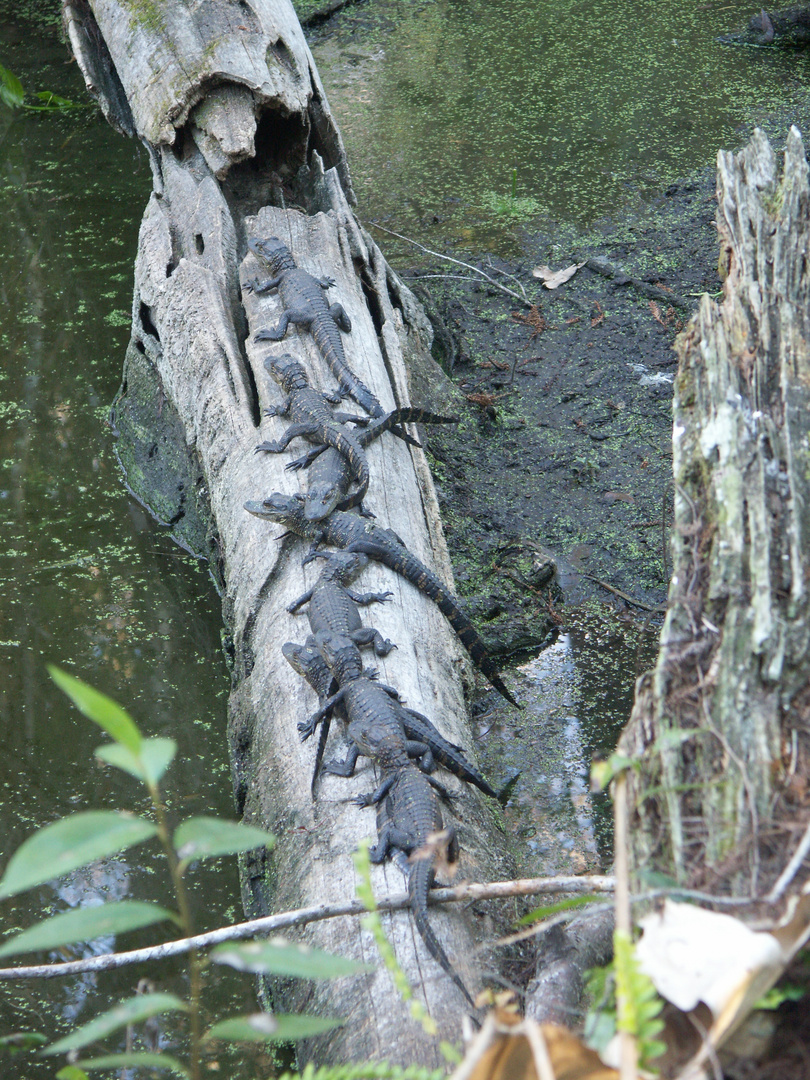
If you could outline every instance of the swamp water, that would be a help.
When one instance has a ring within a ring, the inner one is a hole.
[[[2,238],[0,406],[0,575],[0,823],[6,855],[37,826],[89,807],[146,809],[135,781],[93,762],[93,749],[103,740],[49,681],[44,663],[58,663],[123,702],[149,735],[170,735],[180,742],[179,758],[168,775],[167,798],[172,815],[233,814],[225,735],[226,671],[221,657],[219,604],[204,566],[184,554],[123,489],[107,421],[128,335],[137,229],[152,180],[141,148],[113,133],[94,108],[59,118],[0,107],[0,234]],[[718,146],[736,146],[735,126],[791,95],[804,76],[803,56],[717,47],[714,36],[746,21],[751,12],[743,3],[664,4],[524,3],[381,0],[351,8],[316,34],[316,58],[346,141],[362,213],[431,246],[515,251],[518,225],[531,217],[581,228],[624,205],[658,194],[669,180],[712,160]],[[587,796],[587,765],[595,748],[608,749],[630,705],[637,654],[649,653],[654,634],[635,644],[594,614],[526,667],[539,703],[519,727],[511,716],[476,717],[483,762],[499,778],[524,770],[505,824],[521,831],[521,872],[595,868],[601,827]],[[46,913],[113,898],[167,899],[160,862],[146,847],[0,905],[4,930],[28,925]],[[142,970],[135,968],[97,978],[0,985],[0,1032],[31,1028],[53,1036],[133,991]],[[46,89],[84,102],[80,79],[50,21],[33,22],[1,6],[2,61],[30,91]],[[201,930],[241,916],[235,866],[220,860],[194,872],[197,923]],[[214,971],[230,1013],[253,1008],[250,980]],[[165,965],[160,988],[177,989],[182,983],[179,965]],[[25,1067],[27,1080],[55,1074],[48,1062]],[[557,744],[556,758],[542,757],[542,744]],[[406,264],[415,262],[412,249],[399,248]],[[86,951],[107,951],[111,940]]]

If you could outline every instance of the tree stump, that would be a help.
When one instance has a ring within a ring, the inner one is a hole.
[[[620,747],[643,765],[632,779],[634,870],[656,869],[692,886],[739,895],[760,895],[781,869],[799,819],[808,815],[799,809],[810,763],[810,298],[807,255],[810,232],[808,169],[800,133],[794,127],[788,135],[781,177],[770,144],[759,129],[740,154],[718,154],[717,215],[724,297],[720,305],[704,294],[698,312],[675,342],[680,364],[675,384],[673,454],[675,493],[672,550],[674,568],[656,668],[638,681],[635,707]]]

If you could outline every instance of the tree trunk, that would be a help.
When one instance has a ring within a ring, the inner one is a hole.
[[[758,130],[743,152],[718,154],[717,215],[725,298],[719,306],[704,294],[698,311],[676,342],[680,365],[675,385],[673,448],[675,500],[672,546],[674,569],[656,669],[639,679],[633,715],[620,745],[643,765],[633,779],[636,822],[633,831],[635,873],[654,868],[684,882],[718,892],[759,895],[782,867],[789,818],[795,826],[796,807],[790,807],[795,778],[807,776],[810,729],[810,280],[807,268],[810,196],[807,164],[800,134],[794,127],[788,136],[781,178],[767,138]]]
[[[144,213],[136,265],[133,329],[116,421],[132,445],[125,450],[130,484],[191,547],[205,549],[220,587],[234,651],[229,719],[236,802],[245,819],[273,830],[278,843],[269,860],[245,860],[242,889],[249,915],[354,896],[353,851],[362,837],[374,836],[374,813],[349,805],[348,797],[375,785],[368,769],[350,781],[327,776],[314,803],[309,795],[314,748],[299,742],[296,725],[316,709],[316,697],[281,656],[282,643],[307,637],[306,620],[289,615],[285,607],[311,584],[318,569],[301,570],[304,542],[275,538],[280,530],[246,513],[244,502],[299,487],[280,456],[254,454],[258,441],[278,437],[286,424],[262,419],[263,408],[280,399],[262,364],[270,349],[252,344],[253,332],[278,321],[278,297],[241,294],[240,283],[258,272],[252,255],[240,272],[248,235],[278,235],[289,245],[300,267],[337,280],[331,295],[345,306],[354,327],[345,339],[349,363],[387,408],[409,403],[409,371],[438,371],[429,358],[430,328],[419,307],[352,215],[349,176],[341,142],[293,8],[285,2],[142,5],[134,1],[95,0],[65,9],[70,38],[89,84],[113,124],[144,139],[153,161],[155,190]],[[345,1027],[312,1043],[303,1054],[327,1062],[376,1058],[440,1066],[435,1042],[410,1017],[368,935],[354,919],[316,923],[303,935],[314,944],[373,963],[374,973],[332,982],[274,985],[273,1007],[347,1018]],[[373,564],[365,574],[361,589],[392,589],[396,600],[375,610],[372,621],[399,649],[379,664],[383,681],[396,685],[411,706],[429,715],[452,741],[473,745],[461,687],[470,665],[436,606],[401,579]],[[386,435],[368,448],[372,484],[365,504],[448,582],[453,579],[424,454]],[[383,919],[400,963],[447,1038],[459,1038],[463,998],[425,949],[406,911]],[[465,787],[449,818],[458,818],[463,877],[483,879],[510,875],[503,858],[504,839],[482,799]],[[437,934],[474,994],[489,956],[475,952],[487,906],[431,912]],[[309,335],[293,329],[275,350],[302,357],[316,386],[335,385]],[[377,892],[402,891],[402,875],[389,864],[372,871]],[[162,494],[154,493],[155,476],[163,471]]]

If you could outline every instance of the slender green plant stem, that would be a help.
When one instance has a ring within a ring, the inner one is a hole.
[[[165,808],[156,785],[148,784],[155,812],[159,838],[166,855],[174,888],[182,928],[185,935],[190,938],[193,933],[193,924],[190,904],[187,891],[166,818]],[[190,1032],[190,1069],[192,1080],[200,1080],[200,1063],[202,1039],[201,1008],[201,997],[202,981],[200,960],[198,950],[192,947],[189,951],[189,1000]]]

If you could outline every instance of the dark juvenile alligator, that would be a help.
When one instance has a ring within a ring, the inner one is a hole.
[[[337,685],[329,668],[314,644],[314,638],[310,637],[304,645],[288,642],[282,646],[282,652],[288,662],[310,685],[315,691],[321,704],[337,689]],[[322,723],[311,783],[311,792],[314,797],[330,726],[330,720],[327,716]],[[345,712],[338,706],[345,721]]]
[[[426,776],[409,761],[401,746],[385,727],[372,720],[364,719],[350,722],[350,733],[366,754],[375,758],[385,773],[382,784],[373,793],[357,796],[354,801],[363,806],[378,805],[378,843],[368,851],[372,862],[381,863],[393,850],[414,856],[409,869],[408,890],[415,922],[428,950],[456,984],[470,1005],[475,1009],[475,1002],[434,934],[427,915],[428,892],[434,881],[439,842],[442,832],[449,862],[456,862],[458,857],[458,842],[453,826],[445,828],[435,789],[445,798],[448,794],[430,777]]]
[[[448,620],[477,667],[510,703],[521,708],[503,682],[479,635],[453,595],[433,572],[407,550],[402,540],[392,531],[349,513],[335,511],[323,521],[314,522],[306,520],[303,496],[297,495],[289,496],[276,492],[262,502],[252,500],[245,503],[245,509],[256,516],[283,525],[289,532],[311,540],[314,548],[322,542],[338,548],[361,552],[382,563],[408,580],[420,591],[433,600]]]
[[[310,628],[313,635],[325,631],[347,636],[357,645],[372,645],[377,656],[384,657],[396,646],[380,634],[375,628],[363,626],[358,607],[388,601],[393,594],[389,591],[382,593],[357,593],[347,588],[368,565],[368,557],[362,554],[344,551],[318,552],[318,557],[324,559],[324,565],[318,580],[313,587],[288,606],[287,610],[294,615],[304,604],[309,604],[308,613]]]
[[[248,248],[262,262],[266,264],[273,276],[262,283],[257,278],[245,284],[257,294],[277,289],[284,309],[277,325],[274,329],[263,329],[254,335],[254,341],[278,341],[283,339],[290,323],[301,326],[309,331],[334,377],[346,395],[350,396],[372,416],[380,417],[385,414],[377,398],[351,370],[347,364],[339,330],[350,332],[352,323],[340,303],[327,305],[322,292],[336,283],[329,277],[318,278],[297,267],[291,253],[284,243],[274,236],[266,239],[253,238],[248,240]]]
[[[310,520],[321,520],[335,509],[346,510],[355,505],[355,496],[345,497],[352,479],[352,472],[349,462],[345,457],[329,447],[321,446],[287,465],[287,469],[309,468],[305,515]],[[372,422],[367,428],[354,434],[358,443],[364,448],[385,432],[394,429],[395,425],[407,423],[458,423],[458,418],[444,417],[413,406],[395,410],[383,417]],[[409,440],[415,445],[420,446],[415,440]]]
[[[314,639],[308,639],[306,652],[298,652],[293,663],[291,650],[283,652],[288,660],[311,684],[322,700],[318,712],[309,720],[298,725],[303,740],[310,737],[318,723],[328,724],[330,711],[344,702],[338,690],[346,681],[369,675],[362,667],[358,651],[340,647],[348,644],[344,639],[319,632]],[[444,738],[432,722],[422,714],[403,705],[391,688],[374,683],[389,694],[390,700],[386,705],[402,728],[405,736],[416,747],[425,746],[430,752],[430,757],[425,759],[427,764],[438,762],[450,772],[481,790],[487,796],[501,800],[501,794],[495,791],[478,770],[466,757],[462,748]],[[362,751],[358,744],[352,740],[346,759],[342,762],[330,764],[329,771],[341,776],[351,776]],[[328,686],[334,675],[334,684]],[[322,729],[321,739],[325,740]]]
[[[369,469],[364,449],[351,430],[342,425],[357,418],[334,412],[328,407],[329,397],[311,387],[304,366],[289,354],[265,359],[265,367],[286,393],[287,397],[281,406],[271,406],[264,412],[269,416],[289,416],[293,421],[278,442],[264,441],[256,447],[257,451],[281,453],[293,439],[300,436],[324,446],[333,448],[345,462],[349,478],[358,481],[359,489],[344,501],[347,508],[361,505],[369,487]],[[311,517],[315,503],[308,503],[304,513]],[[339,394],[331,400],[340,400]]]
[[[315,644],[340,688],[327,699],[309,720],[297,724],[303,740],[308,738],[320,722],[330,715],[335,706],[342,704],[349,722],[349,731],[354,720],[373,720],[375,725],[388,730],[392,739],[397,739],[405,756],[418,758],[422,769],[430,772],[435,766],[433,755],[427,743],[420,739],[410,739],[406,736],[403,723],[393,701],[396,691],[377,682],[374,676],[364,670],[360,651],[350,638],[327,631],[321,631],[314,635]],[[356,740],[352,739],[353,744],[345,762],[330,761],[325,767],[326,771],[341,776],[352,776],[360,748],[355,753]]]

